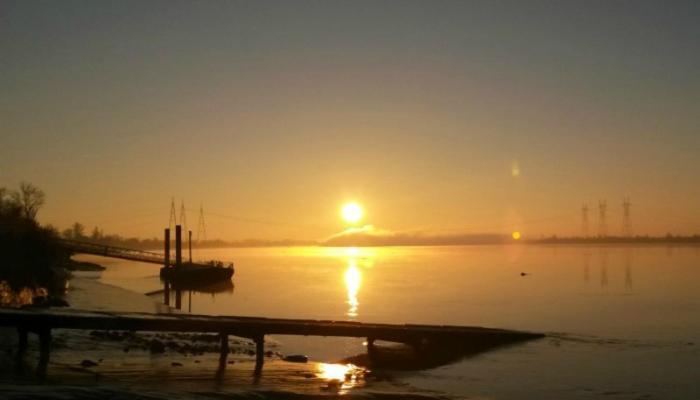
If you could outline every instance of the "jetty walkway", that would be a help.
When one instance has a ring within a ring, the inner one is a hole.
[[[165,256],[161,253],[106,245],[74,240],[60,239],[59,242],[63,247],[74,253],[81,253],[129,260],[164,265],[165,261]],[[169,263],[174,265],[174,260]]]
[[[221,355],[220,361],[224,366],[228,352],[228,335],[252,339],[256,345],[256,373],[262,369],[264,357],[264,336],[271,335],[334,336],[367,338],[368,350],[371,356],[375,340],[403,343],[418,349],[428,343],[483,342],[495,342],[508,343],[544,337],[542,334],[518,331],[477,327],[366,323],[343,321],[265,318],[256,317],[218,316],[170,314],[123,313],[83,311],[68,309],[0,309],[0,326],[17,327],[19,336],[18,358],[26,352],[28,333],[36,333],[40,340],[39,373],[45,373],[48,362],[52,329],[146,331],[216,333],[220,335]]]

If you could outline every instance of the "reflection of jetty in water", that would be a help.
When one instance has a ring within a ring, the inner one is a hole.
[[[235,287],[232,281],[225,281],[205,286],[201,286],[182,284],[171,284],[163,281],[164,289],[148,293],[146,294],[151,296],[163,294],[163,302],[165,305],[172,306],[179,310],[182,310],[182,298],[183,292],[186,292],[188,299],[188,312],[192,312],[191,308],[192,292],[210,294],[214,298],[216,294],[225,293],[233,293]]]

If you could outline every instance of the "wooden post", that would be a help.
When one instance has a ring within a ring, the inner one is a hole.
[[[367,340],[367,353],[370,360],[371,362],[376,356],[376,348],[374,342],[375,342],[375,338],[368,337]]]
[[[40,377],[45,376],[49,360],[50,352],[51,333],[50,328],[42,328],[38,333],[40,341],[40,356],[38,368],[37,370]]]
[[[229,351],[228,334],[223,332],[220,333],[220,353],[219,364],[215,376],[217,380],[223,379],[226,369],[227,362],[227,358]]]
[[[177,268],[181,267],[182,261],[182,232],[181,225],[176,225],[176,262],[175,264]]]
[[[17,360],[19,361],[26,352],[27,348],[28,338],[28,333],[26,329],[22,327],[18,327],[18,343]]]
[[[177,289],[175,289],[175,308],[179,310],[181,309],[181,297],[182,293],[181,290]]]
[[[189,259],[190,265],[192,262],[192,231],[190,230],[188,231],[189,237],[188,237],[189,255]]]
[[[170,230],[169,228],[165,228],[164,233],[164,265],[166,268],[170,267]]]
[[[219,361],[222,366],[226,364],[227,357],[229,352],[229,349],[228,334],[224,333],[220,333],[220,357]]]
[[[256,346],[256,355],[255,374],[258,375],[262,372],[264,361],[264,335],[257,335],[254,339]]]
[[[170,285],[168,281],[165,281],[164,284],[164,304],[169,306],[170,304]]]
[[[414,341],[410,344],[413,349],[416,356],[421,357],[425,356],[427,352],[427,341],[425,338],[417,340]]]

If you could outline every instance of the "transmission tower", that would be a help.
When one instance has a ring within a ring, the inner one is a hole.
[[[587,238],[589,235],[589,222],[588,215],[589,209],[587,205],[588,204],[584,204],[581,210],[582,214],[582,233],[584,238]]]
[[[203,207],[204,206],[200,205],[200,209],[198,225],[197,237],[196,238],[197,244],[201,240],[206,240],[206,229],[204,217]]]
[[[177,224],[176,209],[175,207],[174,196],[171,200],[171,205],[169,221],[169,226],[170,232],[174,232],[174,228]]]
[[[599,212],[599,228],[598,237],[607,237],[607,226],[606,217],[607,209],[607,205],[605,200],[599,202],[598,208]]]
[[[623,200],[623,209],[622,234],[624,237],[628,237],[632,236],[630,214],[631,204],[628,197]]]

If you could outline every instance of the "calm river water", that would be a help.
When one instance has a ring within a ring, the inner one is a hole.
[[[194,259],[215,259],[235,262],[234,287],[223,287],[208,293],[182,293],[182,310],[198,314],[309,318],[378,322],[468,325],[518,329],[549,333],[546,339],[492,351],[432,370],[394,373],[391,378],[437,394],[494,398],[578,398],[637,399],[700,398],[700,247],[628,246],[583,246],[496,245],[490,246],[359,248],[236,248],[195,250]],[[157,266],[117,260],[99,259],[108,269],[100,275],[103,282],[163,299]],[[315,360],[329,362],[364,352],[362,340],[276,337],[272,339],[287,353],[305,353]]]

